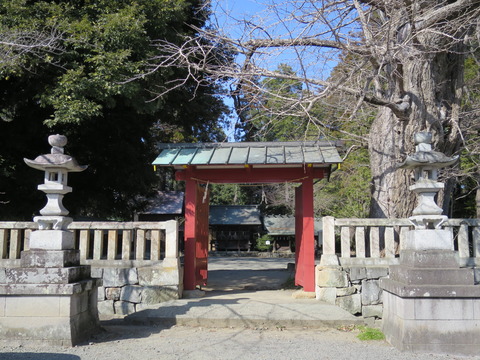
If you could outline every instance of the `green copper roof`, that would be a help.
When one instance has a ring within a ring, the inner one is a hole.
[[[184,144],[159,144],[160,154],[154,161],[152,165],[167,166],[200,165],[270,165],[333,164],[342,162],[336,147],[337,143],[323,142],[243,142],[239,143],[206,143]]]

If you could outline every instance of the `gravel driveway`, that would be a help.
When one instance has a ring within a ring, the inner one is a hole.
[[[349,359],[361,360],[430,359],[466,359],[461,357],[440,355],[401,353],[383,341],[361,341],[356,338],[357,330],[323,330],[283,329],[258,329],[202,328],[175,326],[170,328],[114,325],[105,327],[105,331],[89,343],[71,348],[55,347],[39,347],[21,346],[15,343],[0,343],[0,359],[16,360],[21,359],[50,360],[131,360],[186,359],[190,360],[231,359],[239,360],[244,359],[273,359],[277,360],[292,359],[338,360]]]

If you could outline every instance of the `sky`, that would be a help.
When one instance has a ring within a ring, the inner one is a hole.
[[[267,14],[267,0],[212,0],[212,9],[217,26],[225,32],[230,37],[236,39],[245,38],[245,28],[243,19],[251,19],[253,23],[268,27],[272,24],[276,24],[275,31],[268,30],[273,36],[278,35],[284,35],[289,31],[293,30],[286,25]],[[269,56],[265,62],[259,64],[267,67],[271,70],[276,70],[279,64],[284,63],[288,63],[299,75],[303,69],[307,76],[317,78],[324,80],[328,77],[332,68],[336,65],[336,60],[326,64],[322,67],[313,54],[308,54],[303,57],[305,67],[301,68],[298,61],[293,60],[298,54],[290,50],[278,50],[273,56]],[[226,126],[225,130],[228,136],[229,141],[233,141],[233,129]],[[260,26],[253,32],[256,37],[266,34]],[[224,100],[229,107],[233,108],[233,101],[228,98]],[[279,17],[283,19],[289,16],[288,10],[285,10]],[[278,5],[284,1],[271,0]],[[301,26],[293,31],[299,31],[305,29]]]

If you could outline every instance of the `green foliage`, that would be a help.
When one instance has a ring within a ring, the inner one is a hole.
[[[364,326],[361,326],[357,328],[361,331],[360,332],[357,336],[358,339],[364,341],[379,340],[383,340],[385,339],[385,335],[378,329]]]
[[[349,155],[341,165],[337,167],[330,177],[329,181],[323,181],[318,184],[316,190],[315,206],[317,211],[326,216],[333,216],[339,218],[363,218],[368,217],[371,197],[370,195],[371,175],[367,150],[360,149]]]
[[[211,141],[225,138],[220,125],[227,108],[215,94],[215,88],[197,86],[188,82],[161,98],[154,98],[170,80],[185,77],[181,70],[171,69],[156,72],[148,76],[138,76],[149,70],[149,62],[156,54],[154,40],[161,39],[179,43],[183,36],[194,32],[191,26],[202,27],[208,13],[194,10],[204,5],[203,0],[91,0],[47,1],[5,0],[0,3],[0,30],[19,31],[58,31],[62,36],[61,51],[40,55],[26,53],[14,64],[0,69],[0,157],[2,164],[0,175],[0,192],[5,193],[0,200],[8,203],[0,206],[0,219],[28,219],[42,207],[44,196],[36,190],[36,185],[41,182],[42,174],[25,166],[22,157],[32,158],[49,151],[47,136],[52,133],[63,133],[70,139],[65,151],[77,158],[80,163],[89,165],[88,171],[69,177],[75,192],[66,196],[65,203],[73,216],[131,218],[134,209],[141,205],[137,199],[151,191],[158,181],[150,164],[157,154],[155,146],[156,142]]]
[[[273,237],[267,234],[258,238],[256,241],[255,249],[258,251],[266,252],[267,251],[271,251],[273,248]]]
[[[476,199],[477,194],[480,190],[480,134],[478,124],[478,116],[480,116],[480,50],[469,55],[465,61],[465,85],[466,91],[463,99],[464,117],[462,124],[462,133],[465,146],[460,155],[460,167],[456,187],[454,193],[453,212],[452,216],[459,218],[475,218],[480,214]]]

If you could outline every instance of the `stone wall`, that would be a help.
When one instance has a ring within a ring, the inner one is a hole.
[[[98,288],[98,310],[100,316],[127,315],[141,310],[147,306],[182,297],[183,285],[183,276],[178,268],[166,268],[161,265],[156,266],[136,267],[92,267],[92,277],[103,279],[103,286]]]
[[[379,285],[379,279],[388,276],[389,270],[387,266],[353,266],[349,267],[333,266],[316,266],[316,298],[321,301],[336,305],[346,310],[355,315],[360,315],[366,318],[382,318],[383,304],[382,291]]]

